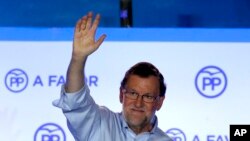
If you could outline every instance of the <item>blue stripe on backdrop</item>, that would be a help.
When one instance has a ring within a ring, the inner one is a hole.
[[[107,38],[106,41],[174,41],[195,42],[250,42],[250,29],[245,29],[241,28],[233,29],[217,28],[219,29],[211,28],[100,28],[97,32],[97,36],[103,33],[107,34]],[[73,35],[73,28],[24,28],[6,27],[2,27],[0,30],[0,41],[72,41]]]

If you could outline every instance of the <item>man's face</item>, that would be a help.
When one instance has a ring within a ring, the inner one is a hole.
[[[148,76],[150,77],[145,78],[135,75],[130,75],[124,89],[120,89],[120,101],[123,105],[123,112],[126,120],[130,128],[138,128],[140,129],[150,127],[150,122],[153,117],[155,114],[156,110],[160,109],[164,99],[164,97],[159,97],[160,91],[160,85],[157,77],[153,76]],[[143,97],[150,96],[157,98],[152,102],[145,102],[142,97],[142,95],[147,95]],[[128,92],[133,93],[141,95],[136,98],[138,99],[133,99],[129,98],[128,93]]]

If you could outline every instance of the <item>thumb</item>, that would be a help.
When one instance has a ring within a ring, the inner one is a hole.
[[[104,34],[96,41],[95,46],[95,48],[99,48],[99,47],[103,42],[106,37],[106,34]]]

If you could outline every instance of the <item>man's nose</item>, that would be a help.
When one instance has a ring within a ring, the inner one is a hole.
[[[142,107],[143,103],[143,97],[139,95],[138,96],[135,102],[136,102],[135,105],[137,107]]]

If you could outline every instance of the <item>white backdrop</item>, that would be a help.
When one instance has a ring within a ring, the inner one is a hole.
[[[160,111],[156,113],[159,119],[159,127],[168,133],[167,134],[175,139],[175,141],[229,141],[229,124],[249,124],[250,115],[249,110],[250,105],[249,101],[250,97],[250,62],[250,42],[235,41],[231,42],[227,40],[223,41],[174,41],[154,40],[146,41],[141,39],[115,40],[109,39],[103,43],[99,50],[89,57],[86,68],[86,73],[91,91],[91,94],[99,105],[104,105],[114,111],[121,112],[121,105],[118,99],[120,82],[123,77],[126,70],[139,61],[147,61],[153,63],[163,74],[166,80],[167,88],[165,103]],[[0,141],[44,141],[50,137],[50,141],[73,141],[73,138],[69,132],[66,125],[66,120],[60,109],[52,106],[51,102],[59,97],[61,84],[65,82],[65,76],[71,53],[71,47],[72,41],[68,40],[41,41],[37,40],[22,40],[22,39],[3,39],[0,43]]]

